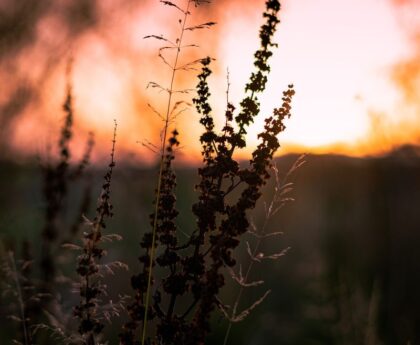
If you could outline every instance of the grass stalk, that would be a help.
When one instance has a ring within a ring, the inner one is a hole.
[[[176,50],[174,65],[173,64],[170,86],[168,90],[168,99],[162,138],[161,145],[161,153],[159,167],[159,172],[157,186],[152,235],[152,241],[150,255],[150,259],[145,304],[145,313],[144,318],[141,344],[144,345],[146,338],[147,330],[148,312],[150,300],[150,295],[152,276],[153,263],[155,251],[157,219],[158,215],[159,202],[161,191],[162,177],[164,165],[164,160],[166,148],[166,143],[169,124],[170,116],[170,111],[172,103],[173,89],[182,42],[188,16],[190,5],[193,0],[187,0],[186,10],[184,12],[184,17],[182,23],[181,31]]]
[[[117,124],[115,120],[113,137],[112,141],[111,158],[98,202],[97,213],[93,221],[90,225],[91,231],[83,234],[83,252],[78,258],[77,271],[83,282],[80,286],[80,296],[83,298],[79,305],[74,308],[74,316],[80,319],[79,332],[82,336],[84,345],[93,345],[98,344],[104,324],[96,317],[98,306],[98,296],[107,293],[100,283],[99,264],[99,260],[105,255],[105,251],[99,246],[102,236],[102,230],[105,229],[105,219],[112,216],[112,206],[110,203],[110,195],[111,181],[115,160],[114,161],[115,151]]]
[[[245,287],[241,285],[237,296],[234,303],[232,311],[232,317],[233,319],[236,315],[237,309],[241,298],[244,291]],[[233,323],[233,322],[230,318],[229,322],[228,327],[226,331],[223,343],[223,345],[227,345]],[[244,277],[244,281],[247,282],[251,271],[255,262],[255,261],[251,260]],[[262,241],[262,238],[258,238],[257,242],[253,251],[252,254],[255,257],[257,254]],[[263,232],[268,222],[268,218],[266,218],[264,222],[263,228]]]
[[[274,165],[273,169],[276,181],[275,191],[268,205],[265,206],[265,216],[263,224],[257,238],[254,249],[253,249],[251,254],[252,256],[244,277],[243,278],[244,283],[247,283],[249,276],[256,261],[251,259],[256,257],[263,241],[267,236],[280,234],[282,233],[275,233],[267,234],[266,230],[270,220],[285,204],[294,199],[286,197],[292,190],[292,183],[289,182],[291,175],[300,167],[305,163],[305,155],[298,156],[298,158],[289,170],[285,176],[283,182],[280,181],[279,174],[276,166]],[[229,319],[229,323],[224,338],[223,345],[227,345],[233,323],[233,321],[237,315],[238,307],[246,286],[245,285],[241,285],[233,305],[231,317]]]
[[[21,286],[19,281],[19,277],[13,252],[9,252],[9,257],[12,267],[13,277],[16,287],[17,296],[18,300],[20,315],[22,327],[23,330],[24,342],[25,345],[30,345],[29,335],[27,327],[27,322],[25,314],[25,305],[23,300],[23,296]]]

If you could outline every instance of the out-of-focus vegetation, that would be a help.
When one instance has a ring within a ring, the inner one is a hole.
[[[293,196],[295,202],[289,204],[267,225],[271,231],[283,231],[284,235],[269,241],[260,251],[269,254],[291,246],[290,251],[278,261],[261,263],[252,273],[252,278],[265,280],[264,289],[269,288],[272,292],[253,314],[232,329],[231,342],[246,344],[408,344],[416,344],[420,339],[420,294],[420,252],[418,248],[420,241],[420,159],[413,148],[406,147],[380,158],[351,158],[339,156],[308,156],[306,165],[296,172]],[[21,240],[27,238],[32,244],[32,253],[39,253],[41,246],[37,240],[43,221],[42,177],[36,165],[2,162],[0,170],[1,177],[0,214],[1,241],[18,252]],[[138,266],[136,255],[140,235],[144,232],[151,209],[155,171],[126,165],[115,170],[112,191],[115,214],[107,226],[108,232],[118,232],[124,239],[111,245],[108,255],[113,259],[124,260],[134,271]],[[194,219],[189,205],[196,199],[192,181],[197,179],[195,169],[178,167],[177,205],[180,211],[179,228],[188,235],[194,228]],[[222,343],[227,321],[219,314],[213,318],[214,331],[209,340],[210,344]],[[0,336],[5,345],[17,330],[7,321],[7,308],[2,306]],[[85,186],[81,183],[73,188],[69,196],[67,218],[70,224],[78,210],[71,207],[82,195]],[[111,290],[128,291],[129,274],[119,272],[118,279],[108,280]],[[257,287],[246,292],[240,304],[245,308],[262,294]],[[297,157],[289,156],[277,160],[280,176],[284,175]],[[228,281],[228,286],[221,297],[226,304],[232,303],[238,286]],[[261,203],[252,215],[256,227],[264,221],[264,215]],[[103,169],[94,168],[92,181],[96,183],[93,190],[100,190],[100,182]],[[240,263],[249,259],[244,245],[234,254]],[[268,200],[273,190],[273,180],[265,189],[263,199]],[[76,304],[77,296],[69,295],[67,304]],[[119,325],[114,325],[114,332],[119,332]],[[67,268],[66,274],[75,274]]]

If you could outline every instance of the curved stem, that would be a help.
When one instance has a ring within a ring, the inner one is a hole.
[[[233,319],[236,315],[237,309],[241,298],[244,291],[244,286],[241,286],[234,304],[232,312],[232,317]],[[229,319],[229,324],[225,335],[223,345],[227,345],[227,342],[229,337],[233,322]],[[255,261],[251,260],[244,278],[244,281],[247,282],[248,278],[253,266],[254,262]],[[256,257],[258,250],[261,243],[261,239],[259,238],[253,251],[252,255]],[[267,222],[265,222],[264,228],[266,227],[265,226]]]
[[[291,175],[300,164],[300,157],[298,159],[289,170],[284,178],[284,182],[280,184],[278,177],[276,169],[276,176],[277,186],[276,191],[273,196],[270,202],[268,210],[265,217],[263,225],[261,231],[261,237],[259,237],[257,241],[254,249],[252,253],[253,258],[257,255],[265,234],[268,223],[275,213],[273,209],[278,201],[277,193],[279,193],[288,182]],[[245,286],[241,285],[233,306],[231,319],[229,321],[228,327],[225,334],[223,345],[227,345],[228,340],[233,323],[232,320],[236,315],[239,303],[244,291]],[[244,277],[244,282],[247,282],[255,261],[251,260]]]
[[[168,100],[162,139],[161,146],[161,152],[159,172],[157,186],[155,207],[154,214],[153,224],[152,241],[150,253],[150,259],[145,304],[145,310],[141,344],[144,345],[146,339],[148,315],[152,275],[153,263],[155,251],[156,236],[157,220],[159,208],[159,203],[161,191],[162,178],[164,165],[165,148],[170,116],[170,111],[172,103],[173,88],[182,41],[185,30],[186,22],[188,17],[190,4],[192,0],[187,0],[186,10],[184,12],[184,17],[180,37],[178,41],[177,49],[175,57],[175,61],[172,70],[172,75],[170,85],[168,92],[169,96]]]

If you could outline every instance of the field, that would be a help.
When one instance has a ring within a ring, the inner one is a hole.
[[[392,344],[410,342],[414,345],[418,340],[418,317],[420,280],[418,273],[420,259],[418,250],[420,215],[418,211],[420,180],[419,176],[420,160],[414,148],[407,147],[384,157],[363,159],[326,155],[322,156],[310,155],[306,157],[306,164],[300,168],[294,179],[293,202],[287,205],[269,224],[270,231],[283,231],[284,235],[266,244],[261,251],[271,253],[290,247],[289,253],[277,261],[263,263],[263,269],[255,269],[254,278],[266,280],[263,289],[273,290],[265,302],[259,305],[247,319],[232,328],[232,342],[254,344],[338,344],[375,343]],[[126,262],[134,272],[139,266],[135,254],[138,250],[138,239],[144,228],[151,210],[152,183],[155,173],[154,169],[129,166],[117,166],[112,189],[115,215],[107,228],[123,236],[123,240],[110,247],[108,256]],[[40,171],[37,166],[24,166],[3,162],[1,168],[1,212],[3,241],[19,243],[24,238],[30,239],[33,253],[39,253],[40,246],[37,240],[43,224],[43,206]],[[197,179],[195,168],[178,167],[178,208],[183,215],[178,224],[187,233],[193,230],[192,215],[188,206],[197,198],[190,181]],[[214,318],[215,331],[209,343],[220,343],[226,331],[227,322],[220,314]],[[109,278],[111,288],[129,293],[127,286],[129,275],[125,272],[118,272],[117,279]],[[286,172],[297,156],[286,156],[275,161],[282,175]],[[230,281],[223,295],[227,304],[237,292],[237,286]],[[249,305],[262,291],[248,291],[243,301],[244,306]],[[264,212],[260,208],[251,214],[257,225],[264,220]],[[2,328],[2,340],[14,335],[14,328]],[[246,263],[249,259],[244,248],[238,251],[239,262]],[[268,200],[273,187],[272,181],[264,192],[263,199]],[[100,169],[94,171],[94,181],[99,181],[102,174]],[[82,189],[80,185],[73,195],[74,199],[80,198]],[[73,296],[65,304],[76,304],[77,296]],[[67,274],[74,275],[73,270],[67,266]],[[114,338],[119,326],[113,325]],[[100,190],[100,184],[96,182],[94,190]],[[69,208],[69,215],[77,211]]]

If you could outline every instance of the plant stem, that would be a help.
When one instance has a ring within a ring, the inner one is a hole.
[[[23,297],[18,275],[16,264],[13,253],[9,251],[9,257],[12,265],[13,275],[15,282],[17,291],[20,310],[21,316],[21,320],[24,336],[24,341],[25,345],[29,345],[30,344],[29,340],[29,336],[26,323],[25,310],[24,302],[23,301]]]
[[[278,197],[281,195],[284,186],[287,185],[289,179],[291,175],[298,167],[302,165],[304,155],[301,155],[296,161],[286,174],[284,178],[284,182],[280,183],[278,175],[277,169],[275,169],[277,185],[276,190],[273,196],[267,209],[266,214],[260,235],[257,240],[254,250],[252,252],[252,257],[256,256],[266,233],[266,229],[269,221],[276,213],[275,209],[276,205],[279,201]],[[231,319],[235,318],[239,303],[245,288],[243,285],[241,285],[232,310],[232,315],[227,329],[225,335],[223,345],[227,345],[227,343],[233,323]],[[251,271],[255,262],[254,260],[251,260],[245,275],[244,280],[245,284],[248,280],[248,278]]]
[[[162,139],[161,146],[161,150],[160,165],[157,186],[155,206],[153,224],[152,241],[150,253],[150,260],[149,267],[147,288],[146,292],[145,309],[141,344],[144,345],[146,337],[147,329],[148,314],[150,295],[152,275],[153,263],[155,251],[156,233],[157,222],[159,207],[159,203],[161,191],[162,177],[164,165],[165,148],[169,123],[170,117],[170,111],[172,103],[173,88],[182,41],[185,30],[186,22],[188,17],[190,4],[192,0],[187,0],[187,5],[184,14],[183,22],[179,39],[176,51],[175,60],[172,70],[172,74],[170,86],[168,90],[168,100]]]
[[[232,318],[236,317],[236,312],[241,298],[244,290],[244,286],[241,286],[234,304],[232,312]],[[229,319],[229,324],[225,335],[223,345],[226,345],[229,337],[233,322]],[[255,261],[251,260],[244,278],[244,282],[246,283],[253,266],[254,262]],[[253,251],[252,256],[255,257],[256,255],[262,240],[263,239],[259,238]],[[266,219],[264,224],[263,229],[265,229],[268,219]]]
[[[273,196],[272,201],[271,199],[270,205],[263,224],[261,232],[261,237],[258,238],[254,249],[252,253],[252,257],[256,256],[265,234],[266,234],[266,228],[270,219],[273,215],[271,211],[275,204],[276,200],[276,192]],[[245,287],[241,285],[233,307],[231,319],[233,319],[236,315],[237,309]],[[225,334],[223,345],[227,345],[227,342],[229,337],[233,322],[229,319],[229,324],[227,330]],[[244,280],[245,284],[247,282],[251,271],[255,262],[255,261],[251,260],[245,275]],[[289,172],[286,176],[285,180],[286,182],[289,175]],[[278,185],[278,191],[282,189]]]

